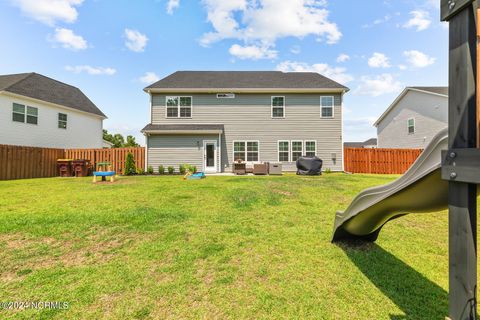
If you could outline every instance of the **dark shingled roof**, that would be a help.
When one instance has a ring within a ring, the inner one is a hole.
[[[88,97],[84,95],[82,91],[75,87],[58,81],[36,73],[26,73],[22,74],[0,75],[0,91],[4,91],[24,96],[43,101],[60,105],[81,111],[94,114],[101,116],[106,117],[102,112]]]
[[[203,131],[215,130],[224,131],[224,125],[216,124],[161,124],[163,125],[155,124],[157,125],[152,124],[148,124],[147,126],[142,129],[142,132],[149,131]]]
[[[345,142],[344,145],[345,147],[350,148],[363,148],[366,146],[378,145],[377,144],[377,138],[371,138],[363,142]]]
[[[446,95],[448,96],[448,87],[424,87],[414,86],[416,87],[411,87],[409,88],[420,90],[429,92],[437,94]]]
[[[178,71],[145,88],[146,91],[150,89],[170,89],[191,88],[210,89],[208,88],[223,89],[235,88],[240,89],[274,89],[278,88],[293,89],[343,89],[348,91],[348,88],[336,82],[317,73],[311,72],[292,72],[270,71]]]

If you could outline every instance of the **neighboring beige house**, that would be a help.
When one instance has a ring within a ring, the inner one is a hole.
[[[103,148],[103,121],[107,117],[77,88],[36,73],[25,73],[23,74],[0,75],[0,144],[58,148]]]
[[[424,149],[438,132],[448,126],[448,87],[407,87],[373,125],[377,128],[378,148],[405,148]]]
[[[248,163],[271,162],[282,162],[284,171],[292,171],[296,169],[295,162],[297,158],[304,155],[311,156],[316,155],[325,161],[323,167],[338,171],[343,170],[342,125],[342,100],[347,88],[317,73],[298,72],[288,73],[276,71],[179,71],[143,89],[150,95],[151,101],[150,111],[151,121],[142,131],[146,137],[147,147],[147,165],[151,165],[156,172],[159,165],[172,166],[177,170],[179,165],[186,163],[197,166],[198,170],[209,172],[231,172],[233,161],[240,159]]]

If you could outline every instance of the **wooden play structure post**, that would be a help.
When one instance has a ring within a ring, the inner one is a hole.
[[[442,178],[449,181],[449,316],[453,320],[476,319],[477,263],[477,224],[476,220],[477,208],[477,185],[480,181],[480,168],[475,168],[480,160],[480,153],[478,148],[477,95],[477,36],[476,17],[478,4],[476,0],[441,0],[441,9],[442,21],[449,21],[449,149],[442,154]]]

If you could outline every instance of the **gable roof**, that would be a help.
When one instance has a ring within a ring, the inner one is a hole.
[[[378,145],[377,144],[377,138],[371,138],[363,142],[345,142],[344,145],[345,147],[352,148],[362,148],[366,146]]]
[[[425,87],[413,86],[415,87],[410,87],[408,88],[417,90],[424,91],[436,94],[448,96],[448,87]]]
[[[24,73],[22,74],[0,75],[0,92],[4,91],[47,102],[89,113],[97,115],[106,118],[105,114],[79,89],[75,87],[50,78],[36,73]]]
[[[448,98],[448,87],[424,87],[415,86],[411,87],[406,87],[390,106],[389,106],[373,125],[375,127],[377,127],[382,120],[386,117],[391,110],[393,110],[400,100],[410,91],[423,92],[421,93],[429,94],[437,96],[442,96],[446,98]]]
[[[178,91],[176,90],[208,92],[208,90],[219,91],[227,91],[236,89],[242,91],[260,91],[260,89],[289,89],[293,91],[298,90],[310,89],[311,91],[318,90],[348,91],[348,88],[332,80],[317,73],[311,72],[292,72],[270,71],[178,71],[145,88],[145,92]]]

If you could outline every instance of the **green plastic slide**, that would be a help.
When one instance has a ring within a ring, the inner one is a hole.
[[[344,212],[337,212],[334,224],[333,242],[344,239],[362,239],[368,241],[375,241],[382,227],[389,221],[409,213],[421,213],[438,211],[446,209],[448,205],[448,182],[441,179],[441,150],[448,150],[448,131],[445,129],[437,134],[415,162],[405,174],[391,183],[384,185],[366,189],[358,194]]]

